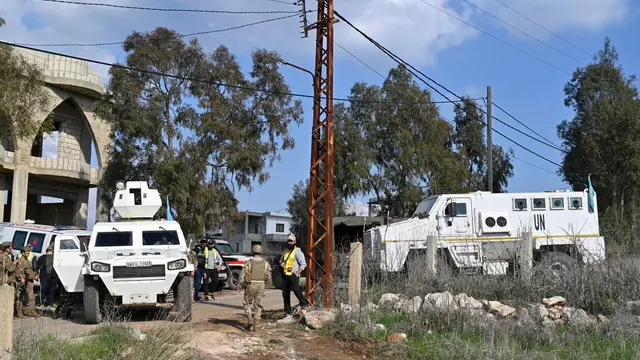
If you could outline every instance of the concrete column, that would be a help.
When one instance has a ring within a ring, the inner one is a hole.
[[[431,236],[427,236],[427,243],[426,250],[427,260],[426,262],[428,275],[433,276],[437,275],[437,259],[438,237],[430,235]]]
[[[27,197],[29,174],[27,167],[18,165],[15,169],[13,175],[11,206],[11,211],[10,222],[24,222],[26,217]]]
[[[531,275],[533,263],[533,237],[531,232],[524,232],[521,236],[521,242],[519,252],[519,260],[520,276],[521,280],[525,285],[529,285],[531,280]]]
[[[5,199],[6,194],[5,189],[6,191],[6,184],[5,175],[4,173],[0,173],[0,222],[4,222]]]
[[[13,326],[14,304],[14,288],[5,283],[4,285],[0,286],[0,359],[5,360],[11,359],[11,354],[13,338]]]
[[[74,215],[74,226],[80,226],[85,227],[87,226],[88,208],[88,204],[89,188],[78,188],[78,197],[75,202]]]
[[[109,217],[110,211],[106,207],[105,203],[101,200],[102,195],[102,191],[98,186],[96,193],[96,207],[95,222],[108,222],[110,219],[110,215]]]

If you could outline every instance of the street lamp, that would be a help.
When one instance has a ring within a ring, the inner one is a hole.
[[[311,71],[307,69],[297,65],[291,63],[279,57],[275,56],[272,57],[278,62],[284,65],[292,67],[305,72],[311,75],[314,80],[315,78],[315,74]]]

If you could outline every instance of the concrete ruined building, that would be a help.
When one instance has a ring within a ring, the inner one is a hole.
[[[87,226],[89,189],[97,187],[104,167],[110,158],[109,150],[111,128],[109,124],[95,116],[93,112],[98,99],[106,92],[100,74],[90,69],[87,62],[65,57],[30,50],[14,49],[24,58],[40,66],[44,74],[47,90],[52,100],[45,112],[37,114],[35,120],[41,124],[51,114],[55,128],[53,133],[18,139],[14,136],[0,140],[0,200],[8,199],[0,205],[0,221],[23,222],[28,219],[40,224]],[[41,196],[62,199],[64,202],[44,203]],[[51,141],[50,150],[45,152],[44,141]],[[96,218],[103,220],[102,211],[96,211]],[[92,150],[97,166],[92,168]],[[100,207],[99,192],[96,206]]]

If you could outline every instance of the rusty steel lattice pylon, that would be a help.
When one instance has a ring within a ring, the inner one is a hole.
[[[306,27],[305,32],[311,29],[316,28],[316,49],[314,79],[314,97],[311,154],[309,215],[307,241],[308,264],[306,278],[306,297],[309,304],[314,305],[316,288],[323,283],[325,307],[332,307],[333,257],[333,185],[334,151],[333,116],[333,76],[334,44],[333,40],[334,10],[333,0],[318,0],[317,22]],[[322,264],[318,263],[317,252],[322,248],[323,258]],[[323,274],[320,279],[316,278],[318,268]],[[305,10],[304,0],[301,4]]]

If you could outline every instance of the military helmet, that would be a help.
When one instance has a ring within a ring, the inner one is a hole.
[[[256,244],[252,246],[252,253],[255,254],[262,254],[263,252],[263,247],[260,245],[258,244]]]
[[[0,251],[3,251],[12,246],[12,243],[10,242],[2,242],[4,243],[0,244]]]

